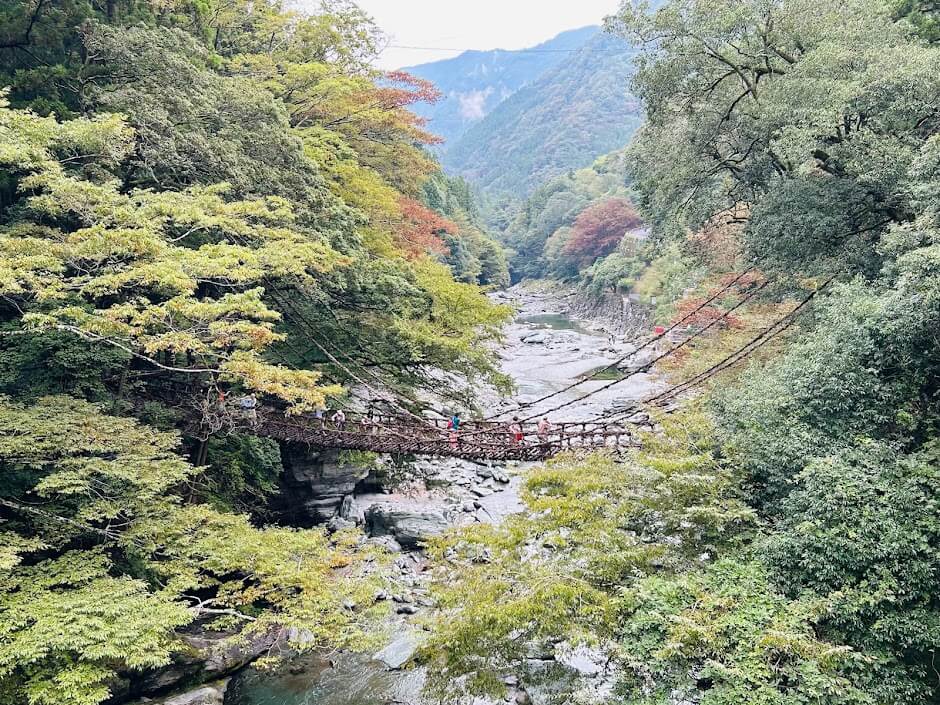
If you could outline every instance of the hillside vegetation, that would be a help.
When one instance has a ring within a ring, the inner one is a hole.
[[[291,413],[350,404],[353,383],[411,394],[424,387],[446,396],[468,382],[504,384],[490,351],[509,312],[489,303],[477,283],[501,284],[507,272],[500,250],[479,227],[467,186],[443,176],[425,148],[436,141],[409,107],[438,96],[430,84],[402,73],[380,74],[369,67],[380,41],[377,27],[351,3],[326,3],[312,16],[284,12],[279,2],[30,1],[0,2],[0,284],[0,702],[11,705],[91,705],[129,693],[141,672],[168,664],[185,646],[179,634],[195,623],[249,640],[303,632],[302,648],[353,646],[368,640],[381,559],[354,536],[260,524],[283,469],[278,444],[243,431],[204,438],[206,414],[229,397],[252,394]]]
[[[594,159],[624,145],[641,121],[639,101],[630,94],[628,82],[633,72],[634,51],[626,40],[606,34],[597,34],[579,50],[506,99],[448,148],[441,160],[447,169],[466,178],[490,196],[505,194],[521,199],[542,183],[569,170],[589,165]]]
[[[502,219],[515,276],[564,278],[596,291],[636,292],[651,302],[675,346],[646,379],[666,390],[594,420],[642,426],[623,453],[566,451],[547,463],[515,468],[524,509],[492,524],[453,504],[466,521],[396,560],[423,572],[418,660],[427,670],[427,695],[443,703],[470,703],[478,696],[592,705],[930,705],[940,701],[940,10],[928,0],[667,0],[653,4],[624,1],[602,35],[500,104],[448,153],[466,177],[444,175],[430,153],[437,140],[412,108],[439,95],[425,79],[371,68],[383,37],[368,17],[347,0],[328,0],[309,14],[290,12],[278,0],[0,0],[0,705],[95,705],[130,701],[160,668],[195,656],[184,636],[215,631],[228,647],[261,643],[261,667],[294,650],[365,651],[381,640],[383,626],[419,609],[390,592],[410,579],[386,551],[353,528],[298,528],[271,511],[286,448],[261,434],[251,399],[291,414],[378,404],[417,416],[423,397],[468,407],[474,390],[510,387],[497,359],[509,311],[484,295],[509,277],[506,254],[487,234],[473,184],[489,191],[488,216]],[[287,669],[288,697],[319,699],[315,677]],[[504,193],[528,197],[520,211],[493,206]],[[242,424],[211,426],[234,402]]]
[[[629,197],[630,193],[623,150],[598,158],[590,167],[572,171],[556,177],[539,186],[525,201],[510,210],[512,217],[500,235],[509,249],[513,278],[538,278],[548,276],[563,278],[577,273],[577,264],[563,255],[571,235],[571,227],[582,212],[590,206],[609,200]],[[625,222],[621,235],[628,229]]]
[[[940,701],[936,656],[940,639],[940,339],[940,204],[937,186],[940,169],[940,60],[936,8],[931,2],[672,0],[649,16],[626,1],[608,26],[644,48],[633,86],[648,116],[627,154],[635,201],[658,244],[644,285],[685,280],[673,290],[673,319],[685,330],[713,328],[659,367],[677,383],[731,360],[719,377],[707,374],[689,387],[699,398],[673,413],[651,407],[662,428],[642,438],[642,448],[622,461],[604,455],[560,459],[529,472],[523,492],[529,511],[499,527],[475,526],[439,541],[436,555],[443,564],[440,595],[448,610],[425,652],[439,692],[504,692],[503,673],[524,673],[530,684],[548,681],[567,702],[744,704],[921,705]],[[603,674],[559,685],[559,675],[532,657],[576,645],[589,646]],[[531,238],[537,249],[550,225]]]
[[[600,31],[599,27],[592,26],[564,32],[547,41],[523,50],[506,50],[500,49],[467,51],[454,58],[408,67],[402,70],[433,83],[443,96],[435,103],[415,106],[415,112],[428,120],[428,129],[445,141],[435,149],[442,154],[463,135],[469,127],[480,121],[500,103],[524,86],[567,59],[569,53],[580,48]]]

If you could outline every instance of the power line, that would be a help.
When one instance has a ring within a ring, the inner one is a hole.
[[[473,48],[439,47],[408,45],[399,45],[391,44],[386,48],[402,49],[409,50],[467,52],[482,53],[492,53],[496,52],[518,54],[537,54],[570,53],[586,52],[593,53],[622,53],[626,49],[606,48],[591,48],[585,47],[569,49],[504,49],[498,48],[494,49],[484,50]]]

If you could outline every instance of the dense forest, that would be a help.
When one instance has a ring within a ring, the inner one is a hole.
[[[711,316],[737,308],[724,329],[667,368],[674,380],[691,377],[765,328],[774,315],[808,302],[791,326],[680,411],[661,417],[661,427],[631,460],[561,458],[529,473],[524,490],[529,511],[498,527],[479,526],[437,542],[436,557],[450,566],[441,597],[449,609],[426,651],[443,693],[466,681],[474,691],[501,692],[504,672],[530,672],[549,644],[589,644],[619,673],[612,691],[577,682],[561,697],[569,702],[668,703],[833,703],[909,705],[940,702],[936,649],[940,643],[940,440],[940,346],[940,245],[938,239],[940,52],[934,3],[815,0],[672,0],[650,15],[626,2],[607,28],[643,48],[632,88],[642,100],[647,120],[626,153],[628,193],[595,185],[604,170],[579,172],[542,188],[512,226],[523,265],[532,266],[560,226],[568,229],[593,198],[629,197],[650,228],[654,262],[703,296],[737,280],[739,293],[718,298]],[[679,288],[671,307],[677,318],[689,305]],[[525,273],[538,276],[559,259],[551,257]]]
[[[351,645],[364,636],[369,614],[352,613],[342,604],[374,590],[371,557],[355,541],[317,529],[263,528],[258,521],[283,469],[276,443],[244,433],[181,441],[178,432],[192,422],[175,390],[198,387],[210,394],[253,394],[296,412],[353,403],[348,386],[355,381],[411,395],[427,387],[442,395],[459,394],[467,382],[504,384],[485,343],[497,339],[507,311],[488,302],[479,286],[506,283],[506,258],[481,227],[466,183],[443,176],[426,149],[436,141],[409,106],[438,97],[432,85],[404,73],[380,73],[370,67],[381,34],[366,15],[341,0],[307,16],[286,12],[276,2],[29,1],[0,2],[0,380],[0,703],[93,704],[122,693],[135,673],[164,664],[181,647],[176,632],[197,620],[218,620],[219,628],[242,628],[243,638],[285,628],[303,629],[310,647]]]
[[[440,96],[430,81],[373,68],[382,33],[352,1],[330,0],[304,14],[271,0],[0,0],[0,705],[99,705],[139,696],[138,683],[187,651],[182,636],[196,627],[230,636],[235,645],[293,634],[289,649],[262,648],[261,668],[297,651],[363,651],[380,643],[392,602],[384,592],[395,558],[357,529],[291,524],[271,510],[285,470],[282,448],[246,427],[206,434],[203,414],[235,397],[256,398],[288,415],[381,403],[417,417],[430,399],[471,409],[480,389],[509,390],[497,353],[511,311],[485,295],[515,279],[560,279],[590,292],[634,293],[658,321],[701,336],[657,367],[665,382],[685,386],[677,404],[639,408],[650,422],[627,453],[568,453],[520,469],[523,510],[500,522],[453,527],[427,542],[420,561],[435,583],[416,658],[428,674],[427,697],[451,704],[486,697],[532,702],[652,705],[921,705],[940,702],[940,106],[940,11],[928,0],[674,0],[622,5],[597,42],[630,49],[601,54],[620,68],[586,77],[599,53],[554,66],[555,82],[526,87],[466,134],[486,144],[457,176],[444,173],[431,152],[438,139],[413,109]],[[609,678],[576,678],[553,655],[580,647]],[[606,128],[603,137],[561,129],[560,104]],[[514,120],[532,87],[557,96],[532,122]],[[504,188],[531,191],[519,206],[492,197]],[[483,207],[473,197],[480,186],[491,193]]]
[[[596,207],[611,200],[628,198],[631,194],[625,156],[622,151],[612,153],[598,159],[590,167],[568,172],[549,180],[540,186],[521,204],[505,201],[490,213],[499,226],[501,237],[510,249],[510,266],[515,279],[536,279],[549,276],[561,278],[578,273],[577,263],[563,256],[571,236],[571,228],[579,216],[589,207]],[[621,235],[630,225],[624,222]]]

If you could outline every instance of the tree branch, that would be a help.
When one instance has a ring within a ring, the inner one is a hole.
[[[24,32],[22,39],[15,41],[0,43],[0,49],[17,49],[25,47],[29,45],[32,31],[47,0],[37,0],[36,6],[31,14]]]

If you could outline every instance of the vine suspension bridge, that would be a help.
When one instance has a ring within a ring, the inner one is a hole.
[[[521,423],[518,432],[513,432],[505,422],[479,421],[461,422],[459,432],[447,429],[447,421],[429,418],[423,423],[407,417],[378,415],[356,417],[340,423],[305,415],[289,416],[275,409],[260,408],[251,424],[252,432],[279,440],[306,444],[310,447],[398,454],[445,456],[484,461],[529,460],[542,460],[568,449],[614,449],[636,444],[634,436],[626,425],[589,422],[554,423],[548,432],[540,434],[535,423]]]
[[[524,403],[512,410],[477,420],[461,421],[457,432],[450,428],[447,419],[418,415],[393,399],[381,399],[397,410],[394,414],[351,414],[340,422],[326,414],[290,414],[281,407],[262,405],[245,412],[214,401],[211,391],[190,389],[185,395],[190,401],[191,432],[204,439],[215,433],[241,428],[270,438],[304,444],[314,448],[401,454],[445,456],[482,461],[540,461],[566,450],[623,450],[639,446],[631,416],[645,408],[659,407],[735,365],[791,326],[802,309],[832,281],[828,280],[801,300],[794,308],[710,368],[647,398],[636,400],[624,408],[586,420],[556,422],[540,429],[536,421],[652,368],[655,363],[681,349],[719,323],[759,293],[768,282],[748,288],[737,303],[687,337],[629,373],[581,395],[526,416],[525,411],[562,394],[624,363],[633,354],[656,344],[696,315],[700,310],[743,281],[751,270],[745,271],[674,324],[626,356],[548,395]],[[512,421],[498,420],[508,414],[514,414]],[[179,388],[172,396],[180,400]]]

